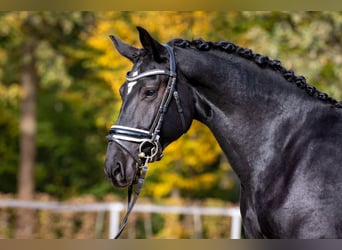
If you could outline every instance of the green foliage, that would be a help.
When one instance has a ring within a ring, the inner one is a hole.
[[[19,86],[15,84],[10,86],[6,86],[0,85],[0,129],[1,133],[0,142],[0,175],[1,183],[0,187],[3,192],[15,192],[16,176],[17,169],[18,163],[18,148],[19,150],[18,139],[19,136],[18,131],[19,126],[18,117],[18,107],[17,103],[19,99],[20,91]]]
[[[19,141],[20,61],[23,41],[31,36],[36,39],[34,56],[39,77],[37,106],[38,116],[36,175],[36,191],[51,193],[60,199],[83,193],[91,193],[101,197],[108,193],[112,192],[125,196],[125,191],[113,189],[103,174],[103,165],[106,149],[105,135],[111,124],[115,122],[121,104],[118,89],[124,81],[125,72],[131,68],[130,62],[118,54],[107,35],[113,34],[134,45],[139,46],[135,26],[139,25],[145,27],[161,42],[166,42],[172,38],[181,37],[188,39],[201,38],[214,41],[223,40],[231,41],[274,59],[280,59],[285,67],[294,69],[296,74],[305,76],[310,83],[325,91],[337,99],[342,99],[342,46],[342,14],[338,12],[211,12],[204,11],[185,12],[137,12],[0,12],[0,192],[16,192],[16,174],[19,162]],[[156,199],[177,195],[188,198],[201,199],[208,197],[237,201],[238,197],[238,190],[236,178],[209,130],[199,123],[195,122],[189,132],[178,141],[169,146],[162,161],[152,164],[142,194]]]
[[[1,22],[5,23],[10,28],[3,28],[0,36],[4,46],[1,52],[10,60],[3,63],[4,67],[0,86],[2,91],[10,98],[20,78],[20,53],[23,41],[29,37],[35,37],[36,42],[34,56],[36,60],[36,66],[39,77],[39,84],[37,104],[37,118],[38,122],[37,141],[36,177],[37,191],[42,191],[50,193],[62,198],[81,193],[104,179],[102,169],[103,156],[100,152],[105,150],[103,137],[96,136],[104,130],[98,127],[95,120],[91,119],[96,113],[102,109],[104,102],[109,98],[110,89],[100,83],[96,84],[97,79],[96,72],[89,62],[97,55],[97,51],[87,45],[85,41],[95,24],[95,18],[93,13],[83,12],[26,12],[14,13],[10,12],[3,15]],[[11,147],[1,147],[1,153],[6,157],[1,157],[1,179],[13,181],[10,183],[2,182],[1,190],[7,192],[15,192],[16,186],[16,175],[19,153],[17,142],[19,138],[18,131],[19,111],[19,94],[10,99],[12,106],[1,107],[2,119],[5,127],[0,145],[10,145]],[[96,95],[93,104],[90,97]],[[1,104],[6,104],[8,100],[4,99]],[[11,34],[11,38],[6,37]],[[94,87],[89,89],[89,85]]]

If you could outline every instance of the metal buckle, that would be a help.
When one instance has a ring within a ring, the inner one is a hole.
[[[138,157],[141,159],[145,159],[149,161],[150,162],[152,162],[159,152],[160,147],[159,146],[159,137],[157,137],[155,141],[149,140],[143,141],[139,146],[139,150]],[[148,146],[149,143],[152,146],[150,150],[150,155],[146,154],[143,150],[144,145],[145,146]]]

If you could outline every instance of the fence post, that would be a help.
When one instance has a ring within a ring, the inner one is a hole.
[[[237,211],[237,212],[232,215],[231,218],[231,233],[230,238],[233,239],[240,239],[241,237],[241,218],[240,213],[238,208]]]
[[[113,239],[117,234],[119,230],[120,220],[120,213],[123,209],[123,205],[122,204],[117,202],[114,202],[109,204],[109,212],[110,216],[109,223],[109,239]]]
[[[202,233],[202,228],[201,215],[199,211],[197,210],[199,209],[195,209],[193,212],[194,227],[195,235],[196,238],[202,238],[203,234]]]

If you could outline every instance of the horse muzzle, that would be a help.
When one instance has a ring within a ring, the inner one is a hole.
[[[114,126],[122,131],[110,131],[110,134],[106,137],[108,141],[107,157],[105,161],[105,166],[104,171],[108,179],[110,179],[113,185],[117,187],[126,187],[135,184],[140,172],[139,166],[146,162],[152,162],[160,160],[162,157],[162,148],[157,137],[157,139],[153,140],[146,138],[147,133],[140,136],[142,137],[133,138],[136,134],[136,129],[127,129],[121,126]],[[135,132],[129,135],[128,132]]]
[[[135,176],[137,175],[137,164],[136,159],[132,158],[125,150],[123,150],[114,143],[109,142],[107,152],[107,157],[105,161],[104,167],[104,171],[106,176],[111,182],[115,187],[126,187],[134,183]]]

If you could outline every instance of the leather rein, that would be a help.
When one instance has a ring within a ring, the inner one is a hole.
[[[141,189],[143,185],[146,173],[148,169],[148,163],[162,158],[162,147],[159,141],[161,128],[164,120],[164,117],[167,111],[173,97],[177,106],[177,110],[180,116],[184,132],[185,130],[185,120],[183,110],[178,93],[176,89],[176,62],[173,50],[169,45],[165,44],[163,45],[167,50],[169,55],[170,65],[169,70],[161,69],[155,69],[143,72],[137,75],[131,76],[129,71],[126,76],[126,80],[128,83],[137,81],[142,78],[155,75],[165,75],[169,76],[169,80],[157,113],[149,130],[146,130],[119,125],[115,125],[111,126],[109,133],[106,137],[107,141],[115,143],[124,150],[136,161],[137,165],[135,176],[132,183],[128,188],[128,206],[126,214],[123,219],[118,232],[114,239],[118,239],[125,227],[129,216],[138,198]],[[136,154],[123,144],[122,141],[126,141],[134,143],[139,143],[139,149],[138,154]],[[150,146],[151,148],[149,154],[143,151],[144,146]],[[135,191],[133,201],[131,198],[134,184],[137,184]]]

